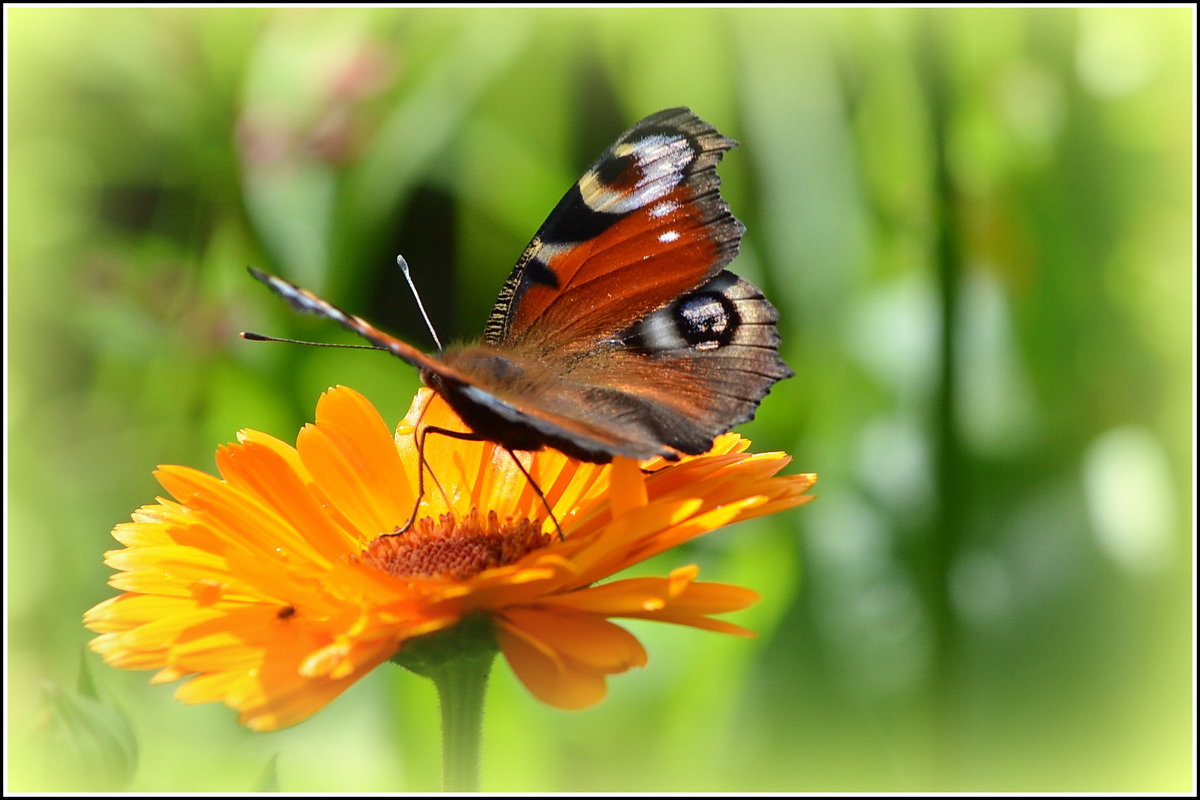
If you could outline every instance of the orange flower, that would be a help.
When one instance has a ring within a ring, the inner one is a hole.
[[[449,628],[474,611],[488,616],[501,650],[521,681],[542,701],[563,708],[585,708],[604,697],[606,676],[646,664],[646,654],[638,640],[609,617],[648,618],[745,636],[749,631],[710,616],[746,607],[758,597],[745,588],[696,581],[696,566],[677,568],[668,577],[597,581],[719,526],[800,505],[815,475],[773,477],[790,459],[781,453],[745,454],[748,442],[731,433],[718,438],[712,452],[671,465],[617,459],[611,466],[578,462],[552,450],[517,455],[545,495],[563,534],[562,539],[533,488],[503,448],[431,434],[425,439],[426,483],[414,525],[396,536],[413,512],[417,491],[416,424],[464,430],[440,397],[422,389],[393,437],[373,405],[353,390],[337,387],[322,395],[314,423],[301,430],[295,447],[249,429],[216,453],[220,479],[186,467],[164,465],[155,475],[175,500],[161,498],[112,531],[125,548],[107,553],[106,562],[119,571],[109,583],[124,592],[88,610],[84,623],[99,635],[90,646],[115,667],[158,669],[154,683],[190,677],[175,696],[185,703],[223,700],[253,729],[270,730],[298,722],[318,710],[414,637]]]

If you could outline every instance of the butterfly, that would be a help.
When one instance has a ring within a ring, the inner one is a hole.
[[[417,368],[424,383],[444,398],[477,437],[511,450],[536,451],[548,446],[587,463],[609,463],[615,455],[642,460],[658,456],[671,461],[710,450],[714,437],[751,418],[774,383],[793,374],[778,354],[777,312],[756,286],[724,269],[736,255],[744,229],[720,195],[716,164],[735,143],[683,106],[649,115],[620,136],[566,193],[531,240],[502,287],[479,341],[427,354],[293,284],[251,268],[252,274],[299,310],[327,317]]]

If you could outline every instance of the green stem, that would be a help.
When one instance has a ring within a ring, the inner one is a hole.
[[[466,616],[454,627],[410,640],[392,660],[396,663],[433,681],[437,690],[441,709],[443,752],[443,790],[449,792],[479,792],[483,708],[488,676],[498,650],[490,619],[484,614]]]
[[[475,656],[458,658],[447,662],[430,675],[437,688],[441,710],[443,753],[443,790],[449,792],[478,792],[480,788],[480,770],[483,709],[488,677],[495,655],[493,651]]]

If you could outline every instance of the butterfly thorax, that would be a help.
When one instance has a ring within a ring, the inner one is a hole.
[[[450,347],[441,354],[441,360],[449,366],[490,386],[518,389],[522,383],[529,381],[530,364],[521,364],[522,359],[510,352],[501,353],[497,348],[487,344],[478,343]]]

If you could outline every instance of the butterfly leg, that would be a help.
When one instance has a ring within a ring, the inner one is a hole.
[[[565,541],[565,536],[559,524],[543,491],[537,483],[516,456],[512,449],[504,447],[505,450],[526,478],[530,485],[538,496],[546,510],[556,529],[560,541]]]
[[[400,535],[408,531],[415,521],[425,491],[424,482],[424,477],[427,467],[435,484],[445,499],[446,493],[425,457],[425,437],[431,432],[441,433],[452,437],[475,441],[481,440],[473,434],[453,431],[433,426],[426,426],[414,432],[414,439],[416,443],[418,456],[418,480],[417,495],[414,501],[412,511],[407,521],[386,536]]]
[[[389,535],[401,534],[408,530],[414,522],[424,491],[424,472],[428,464],[424,455],[424,447],[425,437],[432,432],[463,441],[489,441],[487,438],[472,432],[457,431],[433,426],[428,426],[421,429],[417,441],[417,447],[419,459],[418,484],[418,492],[411,516],[405,524]],[[565,536],[544,492],[510,448],[504,448],[522,473],[542,503],[555,527],[560,541],[565,540]],[[437,476],[430,470],[433,480],[437,483]]]

